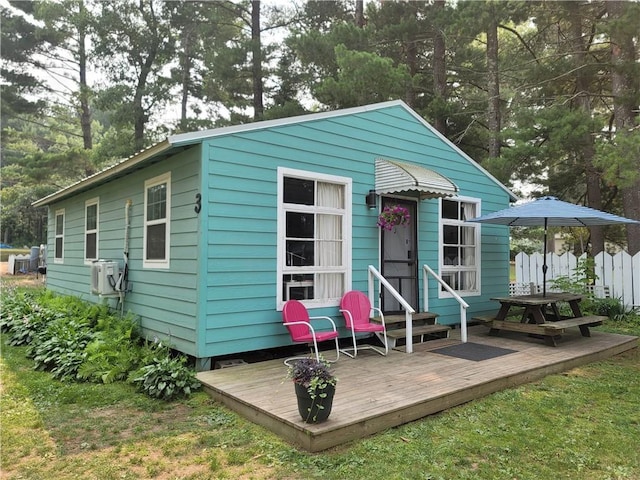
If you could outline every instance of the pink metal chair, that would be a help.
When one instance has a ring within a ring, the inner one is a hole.
[[[363,293],[359,291],[349,291],[343,297],[340,304],[340,309],[345,319],[346,327],[352,332],[353,348],[343,349],[342,352],[353,358],[357,357],[358,349],[371,349],[384,356],[388,355],[388,344],[384,316],[381,310],[372,306],[367,296]],[[370,345],[357,347],[356,333],[366,333],[375,333],[384,345],[384,351]],[[370,317],[373,312],[378,312],[381,319],[381,324],[371,322]],[[352,355],[349,351],[353,351]]]
[[[318,349],[318,343],[324,341],[335,340],[336,356],[334,362],[338,360],[340,352],[338,341],[338,333],[334,322],[330,317],[322,316],[310,317],[306,307],[299,300],[290,300],[285,303],[282,313],[283,322],[289,332],[293,342],[298,343],[306,343],[312,347],[316,357],[316,360],[320,361],[320,357]],[[311,324],[311,320],[325,320],[329,322],[332,329],[327,331],[317,331]],[[289,361],[300,357],[293,357],[285,360],[284,363],[289,366]]]

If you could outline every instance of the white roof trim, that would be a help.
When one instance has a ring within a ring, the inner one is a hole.
[[[458,186],[446,177],[434,171],[418,165],[394,160],[380,158],[375,160],[375,189],[378,194],[417,192],[421,199],[456,196],[459,191]]]
[[[169,142],[173,145],[180,145],[186,143],[196,143],[203,139],[218,136],[244,132],[272,127],[281,126],[319,120],[327,118],[332,118],[382,109],[394,106],[402,106],[410,111],[412,110],[401,100],[393,100],[374,104],[331,111],[307,114],[296,116],[231,126],[205,130],[175,135],[168,138]]]
[[[165,153],[172,149],[195,144],[207,138],[274,127],[307,122],[373,111],[400,105],[412,115],[427,128],[453,148],[508,193],[512,201],[519,199],[499,181],[434,128],[401,100],[393,100],[374,104],[332,111],[309,114],[285,118],[212,129],[169,136],[165,140],[154,145],[123,160],[112,166],[32,203],[36,207],[44,206],[67,197],[77,192],[85,190],[92,186],[106,181],[160,154]]]
[[[517,196],[496,178],[476,161],[469,156],[430,124],[407,105],[402,102],[402,104],[406,107],[407,111],[435,135],[456,151],[458,153],[465,158],[475,167],[481,172],[493,181],[504,191],[508,194],[510,201],[514,202],[521,199]]]
[[[262,129],[271,127],[295,124],[323,119],[373,111],[399,105],[411,111],[407,105],[399,99],[370,105],[332,111],[315,113],[245,124],[205,130],[169,136],[164,140],[153,145],[127,158],[120,161],[116,164],[32,203],[34,207],[45,206],[100,183],[149,159],[154,156],[165,152],[173,148],[188,146],[198,143],[204,139],[213,137]]]

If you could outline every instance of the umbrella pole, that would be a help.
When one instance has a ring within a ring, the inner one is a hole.
[[[546,297],[546,286],[547,262],[547,234],[548,220],[545,216],[544,223],[544,232],[543,263],[542,272],[543,270],[543,297]]]

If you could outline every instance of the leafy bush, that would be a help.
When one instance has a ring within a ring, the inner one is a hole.
[[[627,319],[627,317],[633,316],[633,309],[625,307],[625,306],[618,298],[596,298],[590,297],[583,302],[583,309],[587,312],[592,314],[608,316],[611,320],[620,321]]]
[[[170,348],[158,344],[149,344],[141,339],[139,326],[135,318],[130,315],[123,317],[110,312],[107,306],[91,304],[76,297],[54,295],[50,292],[17,291],[12,289],[5,291],[0,306],[0,328],[7,333],[7,341],[13,345],[28,345],[27,357],[34,359],[36,369],[50,371],[55,378],[62,380],[82,380],[105,383],[129,380],[139,384],[142,390],[152,397],[167,400],[190,393],[201,386],[195,378],[195,372],[187,367],[185,356],[172,357]]]
[[[591,257],[579,259],[572,276],[562,276],[554,278],[550,282],[552,289],[559,291],[587,294],[587,286],[594,284],[598,277],[595,273],[595,260]]]
[[[581,304],[581,309],[584,314],[591,314],[607,316],[612,320],[617,321],[629,320],[634,318],[634,314],[633,309],[626,307],[620,299],[614,298],[596,298],[593,293],[589,291],[587,287],[594,284],[598,277],[595,273],[594,269],[595,263],[593,258],[589,257],[584,259],[580,259],[575,270],[575,274],[571,277],[563,276],[550,280],[551,288],[558,291],[565,291],[584,295],[585,297]]]
[[[48,323],[61,315],[56,312],[44,307],[39,304],[39,296],[28,291],[9,291],[4,294],[1,306],[0,315],[0,328],[4,331],[8,332],[8,344],[16,346],[29,345],[37,335],[47,327]]]
[[[143,367],[132,375],[131,381],[147,394],[152,397],[166,400],[170,400],[182,396],[188,396],[193,391],[197,389],[201,386],[200,382],[195,378],[195,373],[186,366],[186,358],[182,357],[177,357],[173,358],[166,353],[164,356],[154,358],[152,363]]]
[[[139,326],[132,314],[124,317],[109,316],[100,318],[96,326],[96,331],[92,340],[85,348],[86,357],[78,372],[78,377],[85,380],[96,382],[109,383],[126,379],[130,371],[138,369],[145,357],[139,332]]]
[[[69,380],[76,379],[78,370],[86,356],[85,349],[87,345],[93,338],[93,333],[87,324],[76,319],[69,319],[62,317],[50,323],[47,328],[36,337],[28,353],[34,360],[36,369],[51,371],[54,377],[63,380]]]

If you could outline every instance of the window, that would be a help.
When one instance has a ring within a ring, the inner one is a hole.
[[[479,229],[477,224],[467,222],[467,220],[477,216],[479,202],[471,200],[461,200],[441,199],[441,278],[455,290],[467,294],[479,293]]]
[[[303,300],[309,306],[324,306],[337,305],[351,281],[350,235],[351,223],[351,179],[286,169],[279,169],[279,201],[278,290],[279,306],[289,299]]]
[[[54,259],[54,263],[62,263],[64,258],[64,224],[65,210],[57,210],[55,213],[55,236]]]
[[[144,259],[143,266],[147,268],[169,268],[169,249],[170,227],[171,173],[166,173],[145,182],[144,223]]]
[[[85,262],[90,262],[98,259],[98,199],[96,198],[85,202]]]

